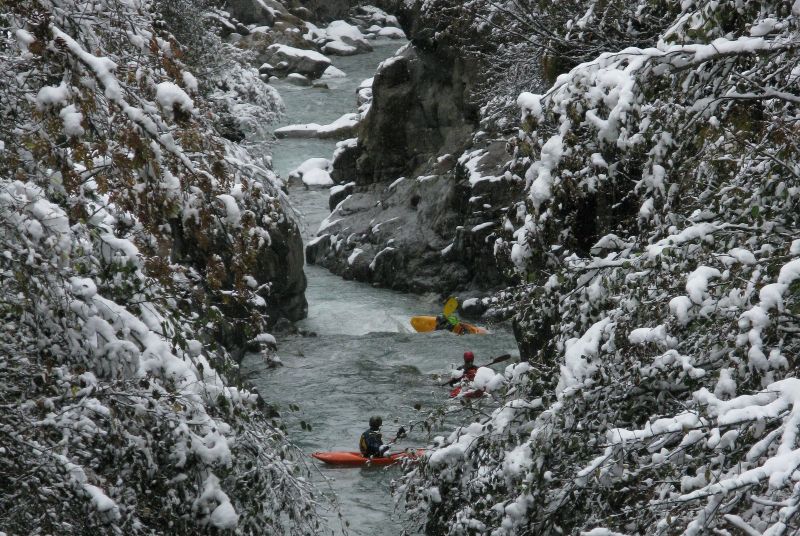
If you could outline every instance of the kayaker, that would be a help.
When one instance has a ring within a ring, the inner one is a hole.
[[[464,362],[461,368],[462,372],[461,376],[453,378],[447,383],[450,385],[454,385],[457,383],[464,381],[474,381],[478,368],[474,363],[474,353],[470,351],[465,351],[463,355],[463,360]]]
[[[382,439],[382,435],[380,431],[382,424],[382,418],[379,416],[372,416],[369,421],[369,429],[362,433],[359,442],[359,446],[361,453],[364,457],[382,457],[390,447],[389,445],[384,445]]]
[[[436,316],[436,330],[446,330],[451,331],[459,324],[459,320],[454,314],[446,315],[442,313]]]

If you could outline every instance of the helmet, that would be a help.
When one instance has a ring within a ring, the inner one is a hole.
[[[463,358],[465,362],[471,362],[474,360],[474,356],[473,352],[469,351],[465,351],[463,355]]]
[[[374,416],[370,418],[369,423],[370,428],[376,430],[380,428],[382,424],[382,418],[379,416]]]

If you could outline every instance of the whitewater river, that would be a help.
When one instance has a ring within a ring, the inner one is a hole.
[[[290,438],[307,454],[320,450],[358,450],[357,441],[372,414],[383,415],[385,441],[392,437],[400,424],[414,421],[441,404],[448,404],[446,389],[438,386],[435,377],[461,362],[461,355],[467,348],[475,352],[478,365],[508,351],[517,355],[517,347],[507,327],[491,326],[492,336],[458,336],[445,332],[414,334],[408,322],[411,315],[436,313],[442,306],[437,296],[406,295],[342,279],[316,266],[307,266],[309,315],[298,327],[317,336],[290,336],[279,339],[279,354],[285,366],[267,370],[254,355],[243,362],[243,371],[267,401],[278,406],[288,425]],[[391,481],[402,473],[399,468],[329,468],[318,464],[321,487],[335,494],[341,513],[348,523],[347,534],[396,536],[401,534],[401,519],[395,508],[389,489]],[[275,83],[288,108],[284,124],[313,122],[325,124],[355,109],[355,91],[362,80],[371,77],[380,61],[392,55],[402,43],[379,41],[373,53],[334,59],[335,65],[347,73],[347,78],[329,81],[330,89],[302,88],[281,82]],[[331,157],[335,140],[282,140],[272,148],[275,168],[282,176],[309,157]],[[305,241],[314,236],[321,220],[328,215],[328,191],[293,187],[289,196],[300,218]],[[430,439],[422,430],[415,429],[397,447],[425,446]],[[331,519],[330,527],[340,534],[338,522]],[[300,406],[300,412],[288,410],[290,403]],[[311,425],[310,431],[301,427],[301,420]],[[323,475],[331,484],[324,484]]]

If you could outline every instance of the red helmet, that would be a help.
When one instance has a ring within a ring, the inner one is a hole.
[[[465,362],[470,362],[474,361],[474,356],[473,352],[469,351],[465,351],[463,355],[463,358]]]

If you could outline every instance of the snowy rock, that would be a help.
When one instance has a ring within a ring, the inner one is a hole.
[[[298,73],[313,79],[319,78],[331,64],[330,59],[316,51],[302,49],[280,44],[274,44],[269,46],[264,56],[266,62],[275,65],[276,71],[288,73]]]
[[[321,78],[326,79],[343,78],[347,76],[345,72],[339,69],[332,65],[330,65],[323,73]]]
[[[377,33],[378,36],[393,39],[405,39],[406,36],[402,29],[393,27],[385,27],[380,29]]]
[[[326,187],[332,185],[333,181],[330,176],[331,164],[330,160],[319,158],[313,158],[307,160],[289,173],[289,180],[300,180],[308,187]]]
[[[345,199],[355,191],[355,182],[349,182],[349,183],[333,186],[330,190],[329,203],[329,208],[332,212],[337,205]]]
[[[310,187],[328,187],[332,185],[333,181],[328,172],[322,169],[313,169],[303,174],[302,179],[303,184]]]
[[[358,28],[341,20],[337,20],[330,23],[324,31],[325,44],[321,47],[324,53],[334,55],[351,55],[368,52],[372,52],[373,48]]]
[[[291,125],[279,128],[275,130],[275,136],[279,138],[312,138],[335,139],[342,139],[350,137],[356,133],[360,120],[359,114],[345,114],[334,122],[327,125],[320,125],[315,123],[299,125]]]
[[[286,78],[287,81],[295,85],[302,86],[312,86],[312,81],[304,75],[297,73],[290,73]]]

